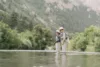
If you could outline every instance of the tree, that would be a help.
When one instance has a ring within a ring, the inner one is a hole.
[[[71,38],[74,40],[71,41],[72,49],[80,49],[81,51],[85,51],[86,49],[87,44],[88,46],[88,42],[86,38],[86,36],[85,38],[83,33],[78,33],[75,37]]]
[[[32,31],[27,30],[23,32],[19,33],[18,33],[16,29],[12,29],[6,24],[2,22],[0,22],[0,49],[32,49],[36,50],[34,49],[39,50],[44,50],[47,46],[52,45],[53,42],[51,32],[48,28],[44,28],[44,26],[40,25],[36,25],[33,29]]]
[[[51,31],[50,30],[45,28],[41,25],[36,25],[33,30],[33,39],[31,39],[33,43],[33,49],[35,49],[42,50],[40,49],[44,50],[47,46],[47,45],[51,45],[53,41],[52,42],[52,38]]]
[[[87,49],[87,45],[90,45],[94,47],[95,49],[95,51],[100,51],[99,49],[100,47],[100,28],[95,26],[91,26],[88,28],[86,28],[84,32],[80,33],[79,33],[73,37],[71,41],[72,49],[80,49],[81,51],[85,51]]]
[[[100,38],[97,38],[95,44],[95,50],[96,52],[100,52]]]
[[[17,27],[19,20],[19,16],[17,12],[12,12],[11,16],[9,22],[10,20],[9,24],[12,29],[15,29]]]
[[[4,22],[0,22],[0,49],[14,49],[18,48],[18,47],[21,43],[20,39],[18,38],[17,31],[16,30],[12,30],[8,25],[3,23]]]

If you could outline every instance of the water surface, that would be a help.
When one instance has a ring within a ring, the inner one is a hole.
[[[61,53],[59,54],[51,52],[0,52],[0,67],[100,67],[100,55],[96,54],[98,55],[92,55],[94,54],[90,55],[84,54],[85,55],[77,54],[69,54]]]

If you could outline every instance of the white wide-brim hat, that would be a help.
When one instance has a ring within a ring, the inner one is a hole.
[[[60,26],[59,30],[63,30],[65,28],[61,27]]]
[[[60,31],[58,30],[55,31],[58,33],[60,33]]]

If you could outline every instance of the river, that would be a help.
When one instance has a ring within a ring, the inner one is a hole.
[[[3,52],[1,50],[0,55],[0,67],[100,67],[100,54],[87,54],[83,53],[85,54],[70,53],[63,53],[47,52],[24,52],[26,51],[22,52],[16,52],[18,51],[10,52],[7,51]]]

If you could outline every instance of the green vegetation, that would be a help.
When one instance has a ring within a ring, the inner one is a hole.
[[[84,32],[80,33],[76,33],[72,39],[71,41],[71,45],[70,46],[72,50],[79,50],[84,51],[89,50],[87,51],[91,50],[89,51],[95,51],[100,52],[100,28],[95,26],[91,26],[88,28],[86,28]]]
[[[0,23],[0,49],[14,49],[19,47],[17,46],[21,44],[21,42],[19,38],[18,39],[17,31],[15,30],[11,30],[11,29],[8,25],[1,22]]]
[[[49,29],[44,28],[44,26],[37,24],[39,25],[34,26],[32,31],[27,30],[23,32],[19,33],[16,31],[18,30],[12,29],[6,24],[2,22],[0,22],[0,49],[34,49],[32,50],[36,49],[41,50],[39,49],[44,50],[49,44],[49,46],[52,45],[53,42],[51,33]]]
[[[42,24],[38,23],[34,21],[34,17],[32,20],[26,16],[22,14],[20,14],[14,11],[9,13],[9,14],[3,11],[0,11],[0,16],[1,14],[0,21],[3,21],[1,22],[0,23],[0,49],[26,49],[39,50],[43,50],[47,48],[47,46],[53,45],[53,41],[52,37],[51,30],[47,28]]]

